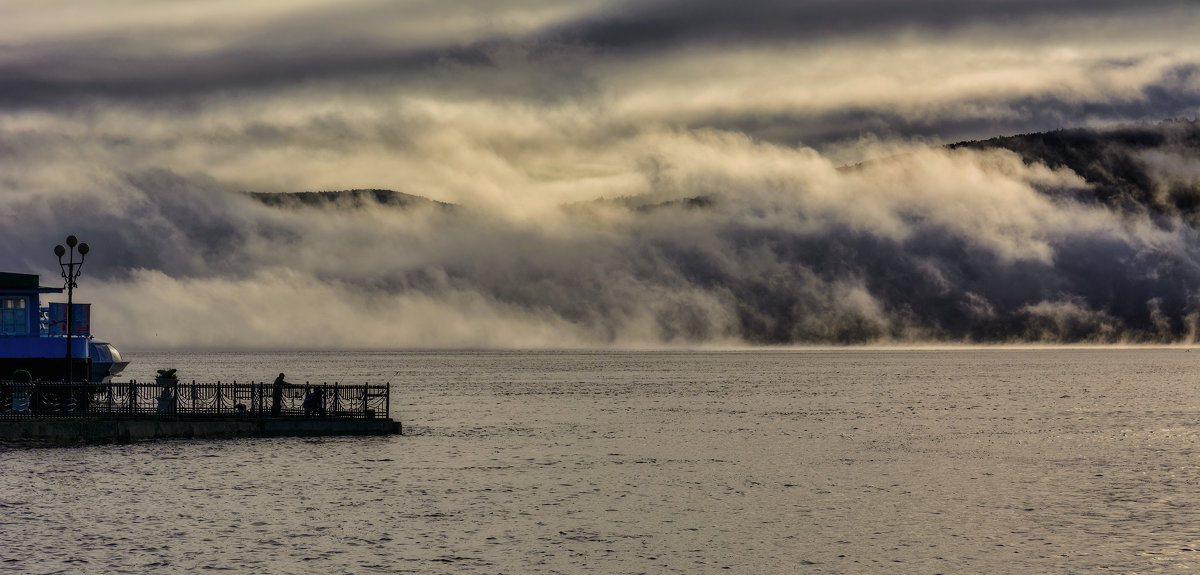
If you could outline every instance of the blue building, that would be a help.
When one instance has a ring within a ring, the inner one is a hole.
[[[74,304],[71,314],[73,322],[70,339],[66,328],[67,304],[53,303],[43,308],[39,296],[46,293],[62,293],[65,289],[39,286],[39,275],[0,272],[0,380],[9,380],[16,369],[28,370],[36,381],[66,381],[68,372],[67,363],[69,344],[73,378],[77,381],[104,382],[119,374],[127,364],[113,346],[93,338],[90,332],[90,304]]]

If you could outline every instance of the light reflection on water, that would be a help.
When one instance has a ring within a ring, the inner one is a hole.
[[[995,572],[1182,571],[1200,565],[1197,481],[1193,356],[1184,349],[1125,350],[786,351],[705,353],[643,352],[260,354],[131,354],[130,378],[148,379],[157,368],[176,367],[184,380],[269,380],[283,370],[292,381],[392,382],[394,414],[410,434],[402,437],[148,442],[130,445],[46,449],[0,448],[0,571],[39,573],[130,573],[215,570],[255,573],[720,573]]]

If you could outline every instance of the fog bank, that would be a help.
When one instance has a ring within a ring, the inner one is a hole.
[[[40,273],[48,285],[58,276],[50,249],[70,232],[92,245],[78,296],[96,304],[95,331],[124,347],[353,348],[766,345],[935,342],[1191,342],[1196,330],[1196,232],[1200,174],[1194,124],[1160,119],[1200,116],[1200,17],[1191,1],[985,2],[714,2],[642,1],[374,2],[175,5],[139,2],[21,2],[9,3],[0,36],[0,269]],[[397,205],[276,206],[247,195],[380,188],[426,200]],[[1012,139],[945,149],[945,143],[1083,127],[1077,141]],[[1126,138],[1114,126],[1149,126],[1158,136]]]

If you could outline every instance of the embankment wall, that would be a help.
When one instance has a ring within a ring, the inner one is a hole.
[[[249,437],[365,435],[401,434],[401,423],[390,419],[346,420],[283,418],[264,418],[260,419],[181,419],[177,420],[155,419],[60,419],[0,421],[0,442],[15,443],[83,444],[102,443],[125,443],[142,440],[181,438],[197,439]]]

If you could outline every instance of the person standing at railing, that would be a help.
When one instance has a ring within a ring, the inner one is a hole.
[[[281,372],[275,380],[273,385],[272,406],[271,414],[273,418],[281,415],[282,399],[284,387],[293,387],[293,385],[285,381],[285,374]]]
[[[305,417],[310,417],[314,410],[313,401],[314,394],[312,389],[306,386],[305,391],[305,396],[302,405]]]
[[[312,410],[319,416],[325,416],[324,397],[324,388],[321,386],[314,386],[312,394]]]

